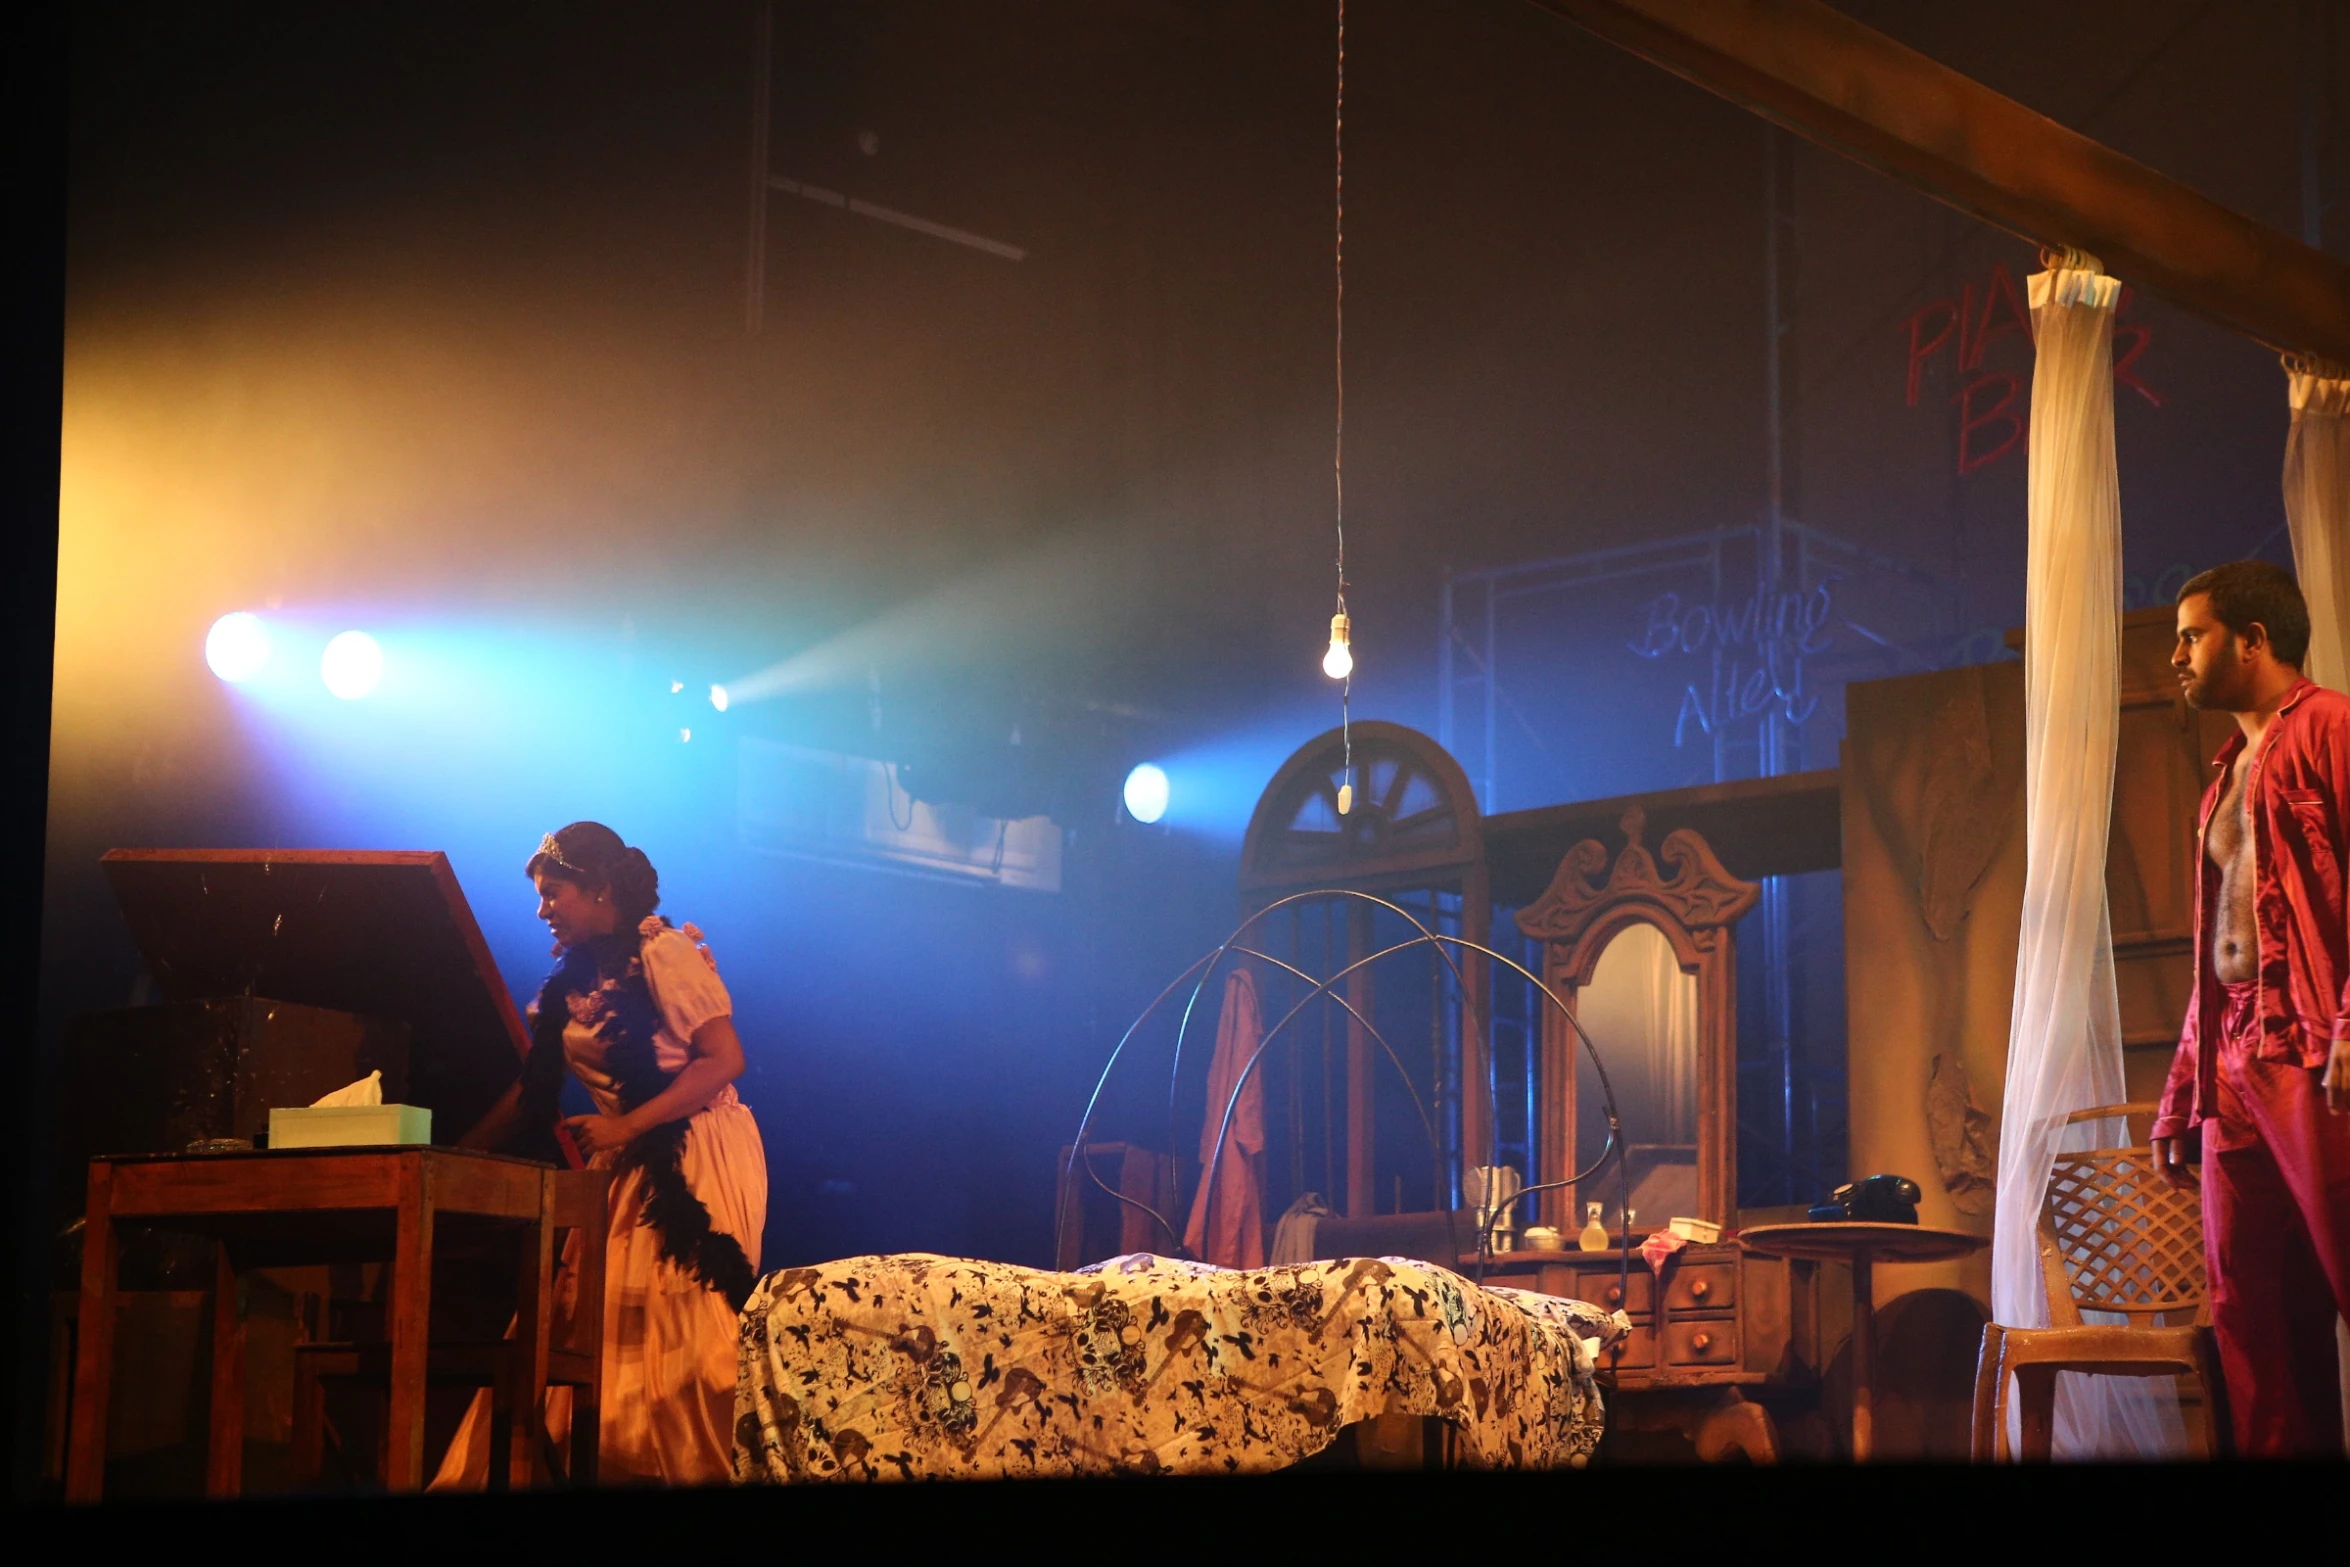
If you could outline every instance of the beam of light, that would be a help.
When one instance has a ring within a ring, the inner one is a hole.
[[[471,833],[474,823],[503,818],[499,832],[536,839],[548,824],[608,813],[683,812],[687,807],[664,792],[677,786],[679,754],[703,751],[713,737],[696,732],[690,745],[681,744],[682,713],[664,690],[667,681],[634,675],[610,647],[569,627],[387,617],[380,606],[349,606],[367,614],[384,659],[381,682],[365,702],[339,699],[309,677],[274,686],[267,674],[254,683],[261,700],[238,705],[240,718],[270,733],[278,789],[349,821],[411,823],[435,835]],[[302,650],[299,620],[279,638],[281,655],[302,654],[304,676],[321,664],[325,628]],[[343,628],[361,616],[336,615]]]
[[[825,188],[779,176],[769,176],[769,187],[808,199],[1017,262],[1028,257],[1026,249],[859,199]]]
[[[329,692],[346,701],[363,699],[375,691],[384,673],[384,654],[375,639],[363,631],[342,632],[328,642],[321,659],[321,674]]]
[[[709,696],[710,703],[716,711],[723,713],[728,710],[730,699],[727,687],[721,684],[715,684],[710,687]]]
[[[1289,755],[1301,744],[1332,726],[1321,697],[1282,700],[1248,721],[1198,739],[1156,759],[1156,764],[1170,779],[1169,803],[1162,822],[1178,833],[1237,846],[1245,834],[1263,791]]]
[[[222,616],[212,624],[205,641],[205,659],[212,672],[224,682],[241,683],[258,674],[268,661],[271,649],[268,631],[260,619],[249,612],[239,611]]]
[[[1131,770],[1124,783],[1123,798],[1128,813],[1136,821],[1146,825],[1158,823],[1166,812],[1170,797],[1169,781],[1165,772],[1155,764],[1143,763]]]
[[[732,706],[864,684],[876,673],[886,676],[960,665],[979,647],[1006,661],[1085,647],[1112,647],[1130,623],[1146,562],[1137,540],[1070,534],[940,585],[778,662],[725,681]]]

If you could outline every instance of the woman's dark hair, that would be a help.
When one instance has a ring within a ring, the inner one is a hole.
[[[588,890],[608,889],[618,912],[621,930],[631,930],[656,910],[660,901],[657,872],[641,849],[627,846],[615,831],[600,823],[582,820],[547,835],[525,866],[526,877],[535,880],[543,875],[570,881]]]
[[[2243,560],[2217,566],[2190,579],[2178,590],[2178,603],[2197,595],[2207,595],[2213,616],[2239,637],[2255,622],[2263,626],[2272,651],[2279,662],[2299,668],[2304,662],[2310,638],[2310,622],[2304,598],[2292,574],[2271,562]]]

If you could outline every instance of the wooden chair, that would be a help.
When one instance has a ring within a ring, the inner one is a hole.
[[[542,1423],[531,1423],[539,1445],[537,1469],[574,1485],[593,1485],[597,1478],[610,1171],[584,1169],[554,1171],[552,1205],[559,1254],[574,1280],[575,1306],[567,1319],[558,1312],[550,1335],[546,1385],[573,1390],[568,1471],[556,1461]],[[325,1385],[332,1380],[388,1386],[389,1345],[378,1343],[318,1342],[296,1346],[291,1474],[296,1488],[315,1488],[323,1471],[326,1439]],[[427,1347],[427,1385],[487,1388],[492,1394],[490,1485],[502,1486],[511,1471],[508,1437],[518,1370],[512,1338],[498,1340],[433,1342]]]
[[[2050,1456],[2056,1376],[2060,1372],[2121,1376],[2195,1375],[2205,1392],[2209,1452],[2218,1457],[2225,1449],[2224,1395],[2211,1333],[2198,1196],[2163,1185],[2144,1146],[2055,1155],[2039,1228],[2039,1244],[2051,1327],[2028,1329],[1986,1324],[1975,1387],[1972,1450],[1975,1462],[2008,1461],[2009,1385],[2017,1388],[2022,1459],[2043,1462]],[[2153,1105],[2135,1104],[2074,1111],[2065,1125],[2154,1113]],[[2084,1309],[2122,1314],[2127,1325],[2086,1324]]]

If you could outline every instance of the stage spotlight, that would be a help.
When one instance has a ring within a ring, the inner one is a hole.
[[[381,648],[372,637],[362,631],[347,631],[334,637],[326,646],[321,661],[322,677],[331,694],[345,700],[358,700],[371,694],[380,682],[384,667],[384,658]]]
[[[725,685],[713,684],[709,691],[709,700],[715,710],[722,713],[729,709],[729,696]]]
[[[267,662],[270,652],[270,641],[264,624],[252,613],[239,611],[222,616],[210,628],[205,643],[206,662],[216,676],[226,682],[239,683],[257,674]]]
[[[1135,767],[1126,778],[1123,789],[1123,799],[1130,817],[1143,824],[1155,824],[1161,820],[1169,802],[1169,781],[1163,770],[1154,764],[1145,763]]]

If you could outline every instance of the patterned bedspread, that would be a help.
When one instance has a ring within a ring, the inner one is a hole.
[[[1592,1375],[1597,1348],[1627,1330],[1624,1319],[1580,1302],[1475,1284],[1440,1267],[1396,1258],[1356,1259],[1235,1272],[1136,1253],[1071,1274],[912,1253],[864,1257],[770,1274],[742,1313],[734,1466],[738,1481],[1270,1472],[1316,1453],[1346,1424],[1387,1413],[1445,1417],[1457,1430],[1460,1461],[1480,1468],[1581,1466],[1598,1443],[1604,1413]]]

